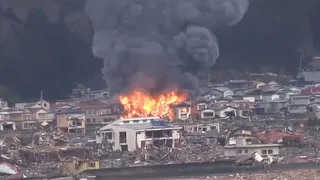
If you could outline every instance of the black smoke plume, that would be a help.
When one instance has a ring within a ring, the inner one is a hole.
[[[198,89],[199,83],[197,76],[200,72],[205,71],[214,65],[219,55],[219,49],[216,37],[212,32],[217,26],[231,26],[237,24],[243,17],[248,8],[249,4],[249,0],[87,0],[86,7],[86,12],[91,19],[95,30],[93,40],[92,49],[94,56],[104,59],[104,67],[102,70],[107,86],[111,89],[113,93],[120,93],[137,88],[150,92],[162,90],[175,86],[195,91]]]

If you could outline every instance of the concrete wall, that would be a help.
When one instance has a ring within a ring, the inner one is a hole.
[[[127,145],[128,147],[128,151],[135,151],[136,149],[137,144],[135,143],[137,142],[136,135],[136,131],[129,129],[127,129],[119,127],[113,127],[114,148],[114,150],[121,150],[121,145]],[[126,139],[127,139],[126,143],[120,143],[120,132],[126,132]]]

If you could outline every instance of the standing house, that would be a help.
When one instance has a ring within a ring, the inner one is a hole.
[[[16,127],[24,121],[30,119],[30,113],[28,117],[24,115],[24,110],[17,109],[13,108],[4,108],[4,109],[0,111],[0,120],[1,118],[0,128],[1,132],[3,130],[11,129],[9,130],[14,130],[20,127]]]
[[[166,121],[162,120],[157,117],[148,117],[144,118],[140,118],[120,119],[101,128],[97,131],[96,136],[96,142],[111,145],[112,150],[130,151],[134,151],[137,149],[145,149],[151,146],[165,146],[169,147],[174,148],[180,144],[181,133],[182,127],[174,125]]]
[[[279,114],[283,112],[283,110],[287,108],[287,100],[275,99],[277,100],[275,100],[271,102],[269,102],[269,107],[267,111],[268,113],[275,114]]]
[[[54,118],[54,114],[45,109],[41,107],[35,107],[31,108],[26,108],[23,113],[24,118],[25,120],[18,123],[17,124],[18,128],[21,129],[25,130],[28,129],[33,129],[37,127],[41,124],[45,122],[46,123],[52,123],[52,122]]]
[[[231,116],[236,116],[237,114],[237,109],[229,106],[227,107],[223,107],[219,109],[215,109],[215,112],[217,113],[215,113],[217,117],[222,118],[228,117]]]
[[[184,103],[179,103],[181,104],[177,104],[171,105],[171,110],[172,108],[173,114],[175,119],[184,120],[186,120],[190,118],[192,110],[191,105],[192,104]]]
[[[50,103],[48,101],[42,100],[38,100],[40,101],[29,103],[15,103],[15,108],[19,109],[32,108],[43,108],[47,110],[50,110]]]
[[[215,96],[218,99],[224,99],[228,97],[230,97],[234,95],[233,92],[233,91],[226,87],[215,87],[217,88],[213,88],[211,91],[211,94]]]
[[[201,111],[209,108],[209,106],[207,102],[199,102],[197,103],[196,104],[196,111]]]
[[[87,125],[104,125],[112,122],[119,118],[119,113],[117,107],[114,105],[109,105],[98,100],[94,99],[86,101],[84,101],[80,102],[78,105],[80,109],[86,112],[86,121]]]
[[[240,89],[233,89],[233,93],[235,97],[236,96],[243,97],[241,96],[245,95],[245,93],[246,89],[242,88],[243,89],[238,88]]]
[[[90,90],[85,92],[83,96],[85,97],[83,98],[94,99],[106,99],[110,97],[110,93],[108,89],[101,89],[103,90],[98,90],[94,91]]]
[[[280,147],[283,145],[277,144],[254,144],[247,140],[246,138],[242,137],[238,137],[235,139],[235,143],[229,144],[226,146],[225,147],[224,155],[227,157],[233,157],[247,155],[251,155],[255,153],[257,153],[263,156],[264,157],[270,156],[279,156],[280,154]]]
[[[67,108],[69,109],[60,109],[56,114],[56,129],[61,132],[68,133],[85,133],[86,125],[85,121],[86,121],[85,111],[81,111],[83,110]]]
[[[280,99],[280,98],[279,94],[277,94],[273,92],[269,92],[267,93],[263,93],[262,96],[262,101],[267,102],[271,102],[275,100]]]
[[[318,102],[320,101],[320,95],[291,95],[290,98],[290,104],[302,104],[307,105],[311,103]]]
[[[203,132],[205,132],[213,130],[217,130],[217,132],[220,132],[220,124],[215,122],[216,123],[198,123],[196,124],[192,123],[184,124],[183,126],[183,130],[188,133]]]
[[[237,89],[247,89],[249,87],[250,83],[249,81],[245,80],[229,80],[231,81],[227,82],[227,87],[232,90]]]

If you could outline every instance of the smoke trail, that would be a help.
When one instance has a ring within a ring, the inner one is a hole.
[[[104,67],[102,70],[105,79],[108,86],[113,92],[118,93],[138,87],[150,91],[168,88],[170,86],[175,85],[194,90],[198,89],[198,83],[197,73],[213,66],[219,55],[219,49],[217,40],[212,31],[219,26],[229,26],[237,24],[243,17],[248,8],[249,4],[249,0],[133,0],[87,0],[86,7],[87,14],[92,21],[95,32],[93,39],[92,49],[95,56],[104,59]]]

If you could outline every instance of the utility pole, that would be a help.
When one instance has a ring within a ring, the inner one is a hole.
[[[41,90],[40,96],[40,100],[43,100],[43,91]]]
[[[303,71],[302,70],[302,61],[305,56],[306,52],[306,46],[303,44],[301,44],[297,46],[297,50],[300,54],[299,61],[299,72]]]

